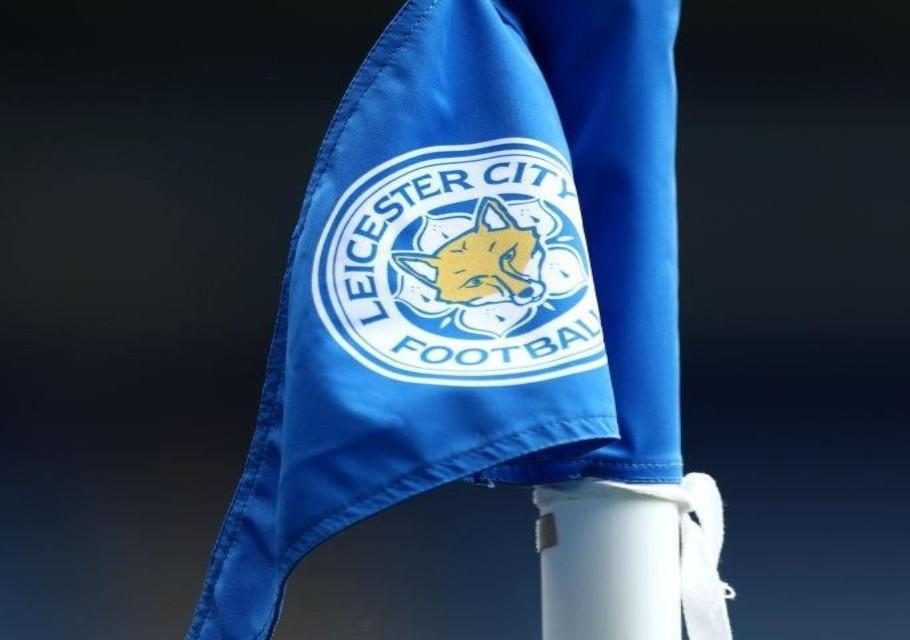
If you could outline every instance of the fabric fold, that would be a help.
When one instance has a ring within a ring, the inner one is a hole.
[[[532,465],[507,465],[487,473],[494,481],[542,483],[589,477],[635,483],[679,483],[682,477],[680,431],[676,193],[675,180],[676,90],[673,51],[679,20],[679,0],[571,0],[555,5],[545,0],[501,0],[502,11],[521,29],[548,85],[569,146],[598,290],[621,438],[590,454],[576,459]]]

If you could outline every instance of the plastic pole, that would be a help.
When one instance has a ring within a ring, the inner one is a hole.
[[[682,636],[680,594],[679,514],[676,505],[669,501],[635,494],[613,486],[596,497],[571,495],[573,485],[560,485],[570,488],[570,499],[556,501],[542,508],[538,528],[542,544],[541,559],[543,640],[680,640]]]

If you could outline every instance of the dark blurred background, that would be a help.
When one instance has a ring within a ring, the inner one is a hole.
[[[106,2],[54,3],[12,0],[0,12],[0,638],[97,640],[182,638],[198,593],[209,553],[243,461],[251,432],[288,242],[316,147],[347,82],[398,4],[393,1],[215,4]],[[678,48],[680,91],[679,156],[685,423],[687,467],[715,474],[728,502],[728,544],[722,570],[741,595],[732,608],[738,639],[874,640],[910,637],[910,518],[904,486],[910,442],[907,363],[910,353],[908,157],[910,150],[910,6],[892,0],[731,2],[700,0],[686,3]],[[539,636],[538,578],[528,490],[452,486],[404,504],[345,533],[304,561],[290,588],[277,638],[533,640]]]

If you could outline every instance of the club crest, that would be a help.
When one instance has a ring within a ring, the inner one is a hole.
[[[577,199],[568,165],[554,149],[534,141],[510,138],[477,145],[420,149],[379,166],[355,183],[341,199],[329,219],[316,252],[312,283],[317,312],[332,336],[351,355],[374,372],[399,380],[432,384],[483,386],[517,384],[562,376],[605,365],[606,358]]]

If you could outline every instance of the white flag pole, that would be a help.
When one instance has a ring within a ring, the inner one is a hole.
[[[680,514],[678,505],[664,498],[642,494],[593,480],[538,487],[534,496],[542,515],[538,522],[538,545],[541,563],[543,640],[678,640],[682,639],[680,581]]]
[[[630,484],[592,480],[541,486],[535,488],[535,501],[542,514],[538,522],[538,548],[541,552],[544,640],[681,640],[680,608],[690,640],[733,640],[726,601],[736,596],[731,586],[720,578],[718,568],[724,540],[724,506],[715,481],[704,473],[688,473],[679,484]]]

